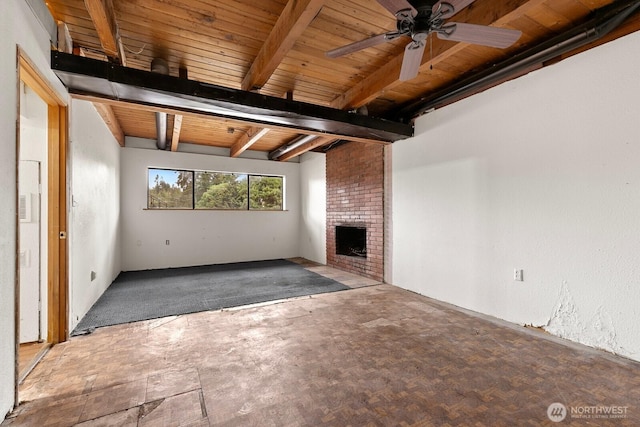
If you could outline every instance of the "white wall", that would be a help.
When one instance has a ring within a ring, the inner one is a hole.
[[[84,101],[73,100],[70,111],[70,127],[69,144],[71,194],[69,222],[70,284],[70,329],[71,331],[121,271],[120,188],[120,147],[91,103]],[[95,279],[91,280],[91,271],[95,272]]]
[[[160,151],[156,149],[124,148],[121,154],[121,198],[123,271],[248,261],[294,257],[299,255],[300,191],[299,164],[222,156]],[[148,167],[238,172],[281,175],[285,176],[286,211],[150,210],[146,209]]]
[[[415,138],[393,144],[393,278],[394,284],[446,302],[521,324],[541,326],[553,334],[640,360],[640,204],[640,138],[637,126],[640,115],[640,56],[631,54],[640,48],[640,31],[417,119]],[[514,268],[524,269],[524,282],[513,281]]]
[[[0,419],[12,408],[14,401],[14,365],[15,327],[14,320],[16,245],[15,237],[16,229],[16,187],[10,183],[16,183],[16,131],[18,86],[16,67],[16,46],[20,45],[38,68],[60,93],[65,93],[64,89],[49,69],[49,38],[42,26],[33,18],[32,13],[26,2],[19,0],[1,0],[0,5],[0,53],[0,79],[4,89],[0,98],[0,133],[3,137],[3,142],[0,146],[0,183],[0,198],[2,205],[0,212],[0,227],[2,231],[0,243]]]
[[[326,264],[326,154],[309,152],[300,157],[300,178],[301,186],[300,190],[301,204],[300,243],[300,256],[322,264]]]

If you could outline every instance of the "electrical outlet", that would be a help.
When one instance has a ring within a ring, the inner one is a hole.
[[[523,270],[521,269],[515,269],[514,272],[514,281],[523,281]]]
[[[170,240],[166,240],[165,243],[165,245],[170,245]]]

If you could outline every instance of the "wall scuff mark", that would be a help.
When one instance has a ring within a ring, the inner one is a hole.
[[[569,289],[567,282],[563,281],[560,291],[560,296],[548,323],[542,328],[546,331],[556,336],[574,341],[590,346],[617,354],[624,353],[624,349],[618,344],[616,332],[612,317],[601,305],[589,323],[582,322],[581,317],[574,299]]]

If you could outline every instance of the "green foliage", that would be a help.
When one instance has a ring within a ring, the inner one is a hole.
[[[192,195],[193,189],[192,180],[193,172],[185,171],[173,171],[176,175],[176,184],[169,184],[157,172],[153,181],[154,185],[149,187],[148,192],[148,207],[158,209],[192,209]],[[154,169],[149,172],[153,173]]]
[[[196,209],[247,209],[247,176],[226,173],[198,172],[196,175]]]
[[[283,206],[282,201],[283,187],[283,177],[256,176],[250,176],[250,209],[261,210],[282,210]]]

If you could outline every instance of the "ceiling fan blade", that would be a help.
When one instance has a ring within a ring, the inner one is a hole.
[[[520,37],[522,32],[518,30],[500,28],[464,23],[449,23],[442,27],[442,31],[437,33],[438,38],[442,39],[469,43],[499,48],[505,48],[510,46],[516,42]]]
[[[475,1],[476,0],[441,0],[434,5],[432,9],[433,13],[437,11],[439,7],[442,7],[443,11],[442,19],[447,19],[451,17]]]
[[[397,12],[403,10],[410,9],[414,18],[417,14],[417,11],[415,9],[408,1],[404,0],[377,0],[379,4],[389,11],[389,12],[395,16]]]
[[[407,81],[416,77],[420,68],[426,45],[424,42],[417,43],[415,42],[411,42],[406,46],[399,78],[400,81]]]
[[[325,55],[331,58],[337,58],[360,50],[380,44],[388,40],[387,34],[381,34],[369,38],[346,45],[326,52]]]

